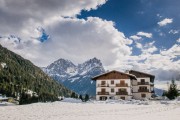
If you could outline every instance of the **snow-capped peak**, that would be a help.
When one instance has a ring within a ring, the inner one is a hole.
[[[88,60],[81,64],[77,65],[73,64],[71,61],[63,59],[60,59],[56,61],[51,64],[46,68],[42,68],[45,73],[46,73],[56,80],[64,85],[68,88],[80,94],[85,94],[87,93],[93,95],[95,94],[95,82],[91,81],[91,78],[96,75],[104,73],[105,71],[102,64],[100,60],[96,58],[91,58],[93,59]]]
[[[96,58],[91,58],[93,59],[88,60],[83,63],[78,65],[79,71],[80,74],[84,74],[90,71],[95,68],[100,68],[104,70],[104,69],[100,60]]]
[[[64,77],[74,75],[77,73],[77,68],[71,61],[63,59],[58,59],[58,60],[54,62],[48,66],[47,66],[46,70],[44,70],[45,72],[52,75],[56,75],[61,76],[63,75]]]
[[[88,60],[81,64],[78,64],[77,66],[74,64],[69,60],[63,59],[61,58],[51,64],[45,68],[43,68],[43,72],[44,71],[49,74],[52,75],[65,76],[73,76],[78,74],[81,75],[88,73],[90,71],[95,68],[102,69],[100,70],[104,71],[104,69],[100,60],[96,58],[91,58],[93,59]]]

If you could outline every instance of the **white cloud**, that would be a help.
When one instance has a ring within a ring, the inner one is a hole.
[[[166,26],[168,24],[172,23],[173,21],[174,20],[170,18],[166,18],[156,24],[160,25],[158,26]]]
[[[137,42],[136,43],[136,47],[140,49],[144,55],[146,52],[146,54],[151,53],[153,53],[158,50],[156,46],[154,45],[155,41],[154,41],[147,43],[143,45],[141,43]]]
[[[179,30],[175,30],[171,29],[169,32],[170,35],[170,33],[173,34],[178,34],[179,32]]]
[[[138,32],[137,35],[147,37],[148,38],[152,38],[152,33],[148,33],[144,32],[140,31],[142,32]]]
[[[159,14],[155,15],[160,18],[161,18],[163,17]]]
[[[81,11],[84,10],[88,11],[92,9],[96,9],[100,6],[106,3],[106,0],[90,0],[86,1],[82,0],[35,0],[0,0],[0,24],[0,28],[1,34],[5,35],[10,34],[17,34],[21,37],[27,37],[33,30],[39,26],[43,26],[50,22],[52,22],[55,20],[60,19],[57,17],[61,16],[72,17],[76,17],[76,15],[80,14]]]
[[[159,52],[155,45],[154,41],[149,43],[143,44],[138,41],[135,41],[136,47],[141,50],[141,54],[137,55],[132,55],[133,49],[130,45],[132,44],[132,40],[128,39],[124,34],[116,29],[112,21],[107,21],[97,17],[90,17],[86,19],[80,19],[76,18],[76,14],[80,14],[81,10],[86,10],[97,9],[97,7],[103,5],[107,0],[90,0],[86,1],[78,0],[70,1],[72,0],[30,0],[23,0],[25,1],[17,0],[0,0],[0,25],[1,25],[0,29],[2,38],[0,38],[0,43],[4,46],[30,60],[34,63],[39,66],[45,66],[58,59],[63,58],[71,60],[76,63],[80,63],[90,58],[95,57],[101,59],[106,68],[121,70],[132,69],[141,70],[153,73],[154,74],[161,79],[168,79],[166,78],[173,75],[175,76],[179,74],[180,66],[180,60],[178,59],[179,51],[179,46],[177,43],[167,50],[163,50]],[[44,28],[49,36],[50,34],[50,39],[42,43],[39,40],[35,39],[39,37],[43,34],[37,29],[39,26]],[[131,39],[136,40],[140,39],[143,37],[152,38],[152,33],[141,32],[136,35],[130,37]],[[9,34],[14,34],[22,38],[20,41],[16,37],[8,39]],[[163,77],[163,72],[165,72],[167,76]]]
[[[176,40],[178,41],[176,42],[180,43],[180,38]]]
[[[134,40],[139,40],[143,38],[141,37],[136,35],[133,35],[129,37]]]
[[[120,57],[132,54],[131,53],[131,49],[128,45],[132,43],[132,41],[126,38],[123,33],[118,31],[114,26],[114,24],[112,21],[108,21],[95,17],[90,17],[86,19],[88,20],[83,19],[73,18],[63,18],[63,17],[52,24],[45,26],[46,32],[52,37],[48,41],[38,44],[32,44],[34,43],[29,44],[30,41],[23,43],[25,47],[21,49],[17,49],[13,44],[3,44],[3,45],[16,52],[20,54],[24,57],[30,59],[34,63],[39,66],[45,66],[49,64],[55,60],[60,58],[64,58],[72,60],[77,63],[79,63],[91,58],[94,57],[100,58],[106,66],[108,66],[115,62],[116,59],[120,59]],[[39,34],[36,30],[33,34],[35,33],[37,38]],[[4,39],[0,39],[1,43],[3,43]]]

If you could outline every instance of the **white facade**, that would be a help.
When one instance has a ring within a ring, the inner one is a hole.
[[[136,78],[134,75],[132,79],[132,74],[130,78],[129,76],[129,79],[102,79],[98,78],[96,81],[96,100],[116,99],[122,99],[126,100],[135,99],[141,100],[146,99],[150,99],[152,98],[152,94],[154,90],[154,86],[152,82],[151,84],[151,77],[142,77]],[[100,76],[100,77],[104,75],[105,74],[101,75]],[[121,72],[120,74],[122,74]],[[116,77],[115,75],[114,77]]]
[[[130,79],[109,79],[107,80],[97,80],[96,83],[96,98],[97,100],[101,100],[100,98],[102,97],[102,100],[106,99],[123,99],[128,100],[132,98],[132,94],[131,90],[132,88]],[[119,83],[120,85],[120,81],[121,82],[124,81],[124,85],[126,86],[118,86]],[[118,94],[119,90],[124,90],[121,92],[122,94]],[[102,82],[106,83],[102,85]],[[106,91],[101,91],[104,89]],[[113,84],[111,83],[113,80]],[[124,92],[126,94],[123,94]]]
[[[153,87],[151,82],[150,81],[150,77],[145,77],[143,78],[137,78],[137,80],[133,80],[133,85],[132,83],[133,88],[133,92],[132,92],[134,100],[135,99],[139,99],[139,100],[143,99],[147,98],[145,99],[149,99],[153,98],[151,97],[152,95],[153,90],[154,92],[154,87]],[[142,88],[147,88],[145,89],[140,89]]]

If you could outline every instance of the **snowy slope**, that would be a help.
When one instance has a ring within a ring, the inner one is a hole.
[[[71,61],[63,59],[60,59],[54,62],[45,68],[42,68],[45,73],[46,73],[53,78],[64,85],[68,88],[80,94],[84,94],[95,95],[95,81],[94,83],[91,79],[92,77],[105,72],[104,68],[100,60],[96,58],[91,58],[93,59],[88,60],[81,64],[76,65],[71,62]]]

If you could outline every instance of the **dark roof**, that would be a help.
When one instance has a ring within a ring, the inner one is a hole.
[[[129,70],[129,72],[131,72],[140,73],[148,76],[155,77],[154,75],[142,72],[134,70]]]
[[[128,75],[128,76],[136,79],[136,76],[135,75],[122,72],[114,70],[107,72],[96,76],[90,79],[94,80],[98,79],[97,78],[105,75],[110,73],[115,72],[126,75]]]
[[[141,75],[141,74],[146,76],[150,77],[150,80],[153,84],[155,77],[154,75],[142,72],[133,70],[130,70],[129,73],[134,74],[137,78],[141,78]],[[140,75],[138,75],[139,73]]]

